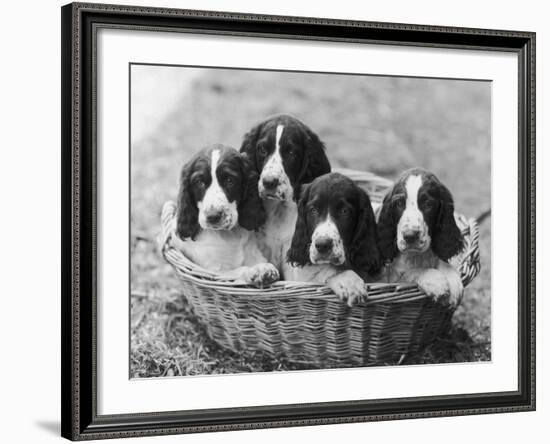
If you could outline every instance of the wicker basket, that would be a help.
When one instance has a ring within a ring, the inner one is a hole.
[[[453,310],[445,305],[437,303],[420,291],[415,284],[394,284],[380,283],[368,284],[368,301],[350,308],[342,302],[325,286],[311,283],[280,281],[265,289],[257,289],[240,282],[225,279],[194,264],[172,246],[170,240],[173,233],[174,206],[166,204],[162,214],[163,238],[162,252],[166,261],[172,265],[182,283],[184,295],[212,339],[223,348],[249,356],[260,354],[313,367],[360,366],[396,363],[417,353],[449,328]],[[457,214],[456,219],[465,237],[465,249],[456,262],[466,287],[479,272],[480,267],[477,222]],[[339,169],[368,192],[374,205],[380,203],[391,182],[370,173]]]

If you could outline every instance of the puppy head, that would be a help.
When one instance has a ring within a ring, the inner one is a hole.
[[[324,146],[317,135],[301,121],[291,116],[282,114],[269,118],[252,129],[245,135],[240,151],[246,153],[251,160],[260,176],[258,183],[260,198],[282,201],[289,201],[296,198],[297,191],[302,184],[309,183],[315,178],[330,171],[330,165],[325,153]]]
[[[379,217],[378,228],[381,252],[385,260],[391,260],[400,252],[406,254],[415,254],[422,253],[431,248],[438,257],[445,261],[459,253],[463,247],[463,238],[454,218],[454,205],[451,193],[439,180],[434,174],[421,169],[412,169],[405,172],[399,179],[385,197]]]
[[[257,174],[251,166],[248,159],[234,149],[223,145],[213,145],[202,150],[198,153],[183,167],[180,177],[180,186],[178,200],[177,223],[177,232],[180,237],[194,239],[201,229],[220,230],[231,230],[238,224],[249,230],[256,230],[264,221],[264,213],[262,204],[257,191]]]
[[[359,188],[352,180],[338,173],[330,173],[317,178],[309,185],[305,186],[300,195],[296,228],[288,255],[288,261],[299,266],[310,264],[330,264],[336,266],[342,266],[361,272],[376,273],[380,266],[380,255],[377,244],[376,224],[370,200],[366,192]]]

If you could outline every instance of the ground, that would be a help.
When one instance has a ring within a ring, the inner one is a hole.
[[[249,360],[222,350],[208,338],[184,299],[172,268],[162,259],[155,242],[160,227],[159,218],[163,202],[176,197],[179,170],[194,151],[211,143],[221,142],[238,148],[244,133],[256,123],[269,115],[281,112],[295,114],[316,131],[324,142],[332,165],[369,171],[393,179],[404,169],[418,165],[431,170],[453,191],[457,211],[472,218],[491,208],[490,84],[486,82],[365,76],[347,76],[231,70],[208,70],[193,76],[185,75],[192,83],[174,102],[173,110],[165,116],[152,133],[132,142],[131,153],[131,353],[130,371],[132,377],[144,377],[291,369],[303,368],[290,363],[261,358]],[[454,315],[452,331],[427,348],[422,355],[410,359],[407,363],[433,363],[490,360],[491,237],[489,217],[482,224],[480,233],[481,273],[467,289],[463,302]],[[155,75],[152,67],[139,75]]]

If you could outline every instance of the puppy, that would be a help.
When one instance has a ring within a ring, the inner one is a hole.
[[[463,237],[454,219],[454,205],[451,193],[438,179],[434,174],[419,168],[405,171],[385,197],[378,218],[379,245],[384,260],[391,263],[386,267],[385,274],[389,282],[405,282],[416,283],[428,295],[436,299],[447,298],[449,304],[456,306],[461,300],[463,293],[463,286],[459,272],[447,262],[462,251],[464,243]]]
[[[245,135],[240,151],[248,156],[259,175],[258,190],[266,211],[266,223],[260,228],[258,237],[260,247],[267,259],[281,269],[285,261],[286,253],[290,245],[296,224],[297,212],[296,198],[300,186],[310,182],[317,177],[330,171],[330,164],[326,156],[324,146],[317,135],[303,123],[294,117],[282,114],[269,118],[256,126]]]
[[[259,249],[254,231],[258,229],[265,221],[265,215],[261,201],[258,195],[258,176],[246,157],[233,148],[221,145],[213,145],[200,151],[185,165],[181,171],[176,220],[177,245],[188,258],[205,269],[219,273],[226,277],[238,279],[260,287],[276,281],[279,277],[278,269],[268,262]]]
[[[303,186],[299,200],[297,221],[287,259],[289,263],[284,269],[284,278],[288,280],[309,281],[327,284],[341,300],[346,300],[350,306],[366,294],[365,280],[370,276],[374,276],[380,271],[381,257],[377,243],[377,229],[374,215],[368,194],[347,177],[338,173],[331,173],[316,178],[311,184]]]

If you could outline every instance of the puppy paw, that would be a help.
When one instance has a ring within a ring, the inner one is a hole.
[[[327,284],[340,300],[347,303],[350,307],[355,304],[363,301],[367,294],[366,286],[365,283],[361,277],[351,270],[347,270],[328,279]]]
[[[419,288],[430,297],[431,297],[436,301],[449,299],[450,291],[448,280],[443,273],[435,269],[426,270],[416,278],[416,282]]]
[[[260,263],[250,267],[248,272],[246,278],[247,283],[251,284],[257,287],[262,288],[278,280],[279,280],[279,273],[276,267],[269,263]]]
[[[449,296],[448,301],[449,305],[453,307],[457,307],[460,303],[462,299],[464,291],[464,287],[461,279],[459,274],[456,272],[454,273],[447,274],[447,279],[449,286],[450,291],[449,292]]]

